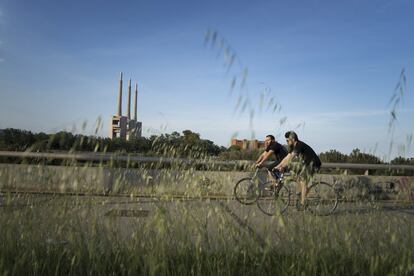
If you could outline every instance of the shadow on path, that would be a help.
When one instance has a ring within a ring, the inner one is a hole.
[[[237,222],[237,224],[249,232],[250,235],[255,238],[256,241],[258,242],[262,249],[265,247],[265,241],[262,236],[259,235],[251,226],[247,224],[247,222],[243,220],[237,215],[235,213],[229,206],[221,201],[218,201],[219,205]]]

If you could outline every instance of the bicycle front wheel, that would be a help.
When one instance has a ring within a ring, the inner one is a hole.
[[[313,213],[320,216],[324,216],[332,214],[335,210],[338,204],[339,199],[338,193],[334,186],[328,183],[324,182],[318,182],[311,186],[308,191],[306,198],[306,208]]]
[[[256,202],[258,197],[258,193],[257,182],[256,184],[253,178],[243,178],[237,182],[234,188],[234,195],[237,201],[243,204],[248,205],[252,204]]]
[[[275,187],[274,182],[270,181],[261,185],[260,194],[257,201],[257,205],[260,210],[265,214],[271,216],[278,214],[281,214],[286,211],[287,207],[289,206],[290,198],[290,193],[288,189],[285,185],[279,184],[282,187]]]

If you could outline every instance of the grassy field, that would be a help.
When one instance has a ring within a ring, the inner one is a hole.
[[[310,214],[291,210],[283,216],[267,217],[254,206],[242,206],[234,201],[175,200],[166,198],[148,198],[53,196],[10,194],[3,194],[0,199],[0,272],[4,275],[59,275],[63,274],[80,275],[102,275],[113,274],[130,275],[143,274],[158,275],[209,274],[232,275],[238,274],[247,275],[269,274],[278,275],[414,275],[414,227],[412,205],[395,209],[369,209],[359,212],[343,210],[329,217],[316,217]]]

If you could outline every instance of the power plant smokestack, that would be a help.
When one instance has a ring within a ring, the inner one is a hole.
[[[134,105],[134,120],[137,121],[137,102],[138,90],[138,86],[136,82],[135,86],[135,90]]]
[[[123,74],[124,73],[120,72],[119,90],[118,101],[118,109],[117,116],[122,116],[122,80]]]
[[[131,79],[129,79],[128,88],[128,94],[127,109],[127,118],[130,119],[131,119],[131,113],[130,115],[131,107]]]

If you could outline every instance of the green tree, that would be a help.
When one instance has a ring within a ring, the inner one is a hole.
[[[350,154],[348,160],[349,163],[355,163],[374,164],[379,164],[383,163],[379,158],[371,154],[361,152],[358,148],[355,148]]]
[[[192,132],[191,130],[185,130],[182,132],[184,136],[184,140],[189,143],[194,144],[196,144],[199,140],[200,142],[200,134]]]
[[[414,165],[414,158],[406,158],[399,156],[395,158],[389,162],[394,165]]]
[[[322,162],[337,163],[346,163],[348,160],[348,156],[336,150],[332,149],[332,150],[322,153],[319,155]]]
[[[241,151],[242,149],[240,146],[236,145],[232,145],[227,149],[230,151]]]

